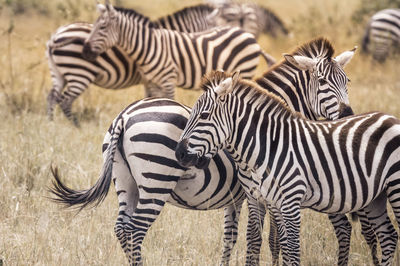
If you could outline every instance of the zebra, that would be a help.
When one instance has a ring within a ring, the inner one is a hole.
[[[257,84],[283,99],[285,103],[289,106],[291,110],[301,113],[304,117],[313,120],[317,120],[321,117],[332,120],[354,114],[350,107],[346,107],[342,104],[340,99],[343,99],[343,103],[348,104],[347,86],[339,83],[345,83],[348,79],[342,69],[348,64],[354,54],[357,47],[349,51],[344,52],[333,59],[334,49],[332,45],[327,39],[320,37],[309,42],[296,49],[292,54],[307,56],[313,58],[322,58],[318,68],[319,73],[314,73],[318,77],[318,81],[322,86],[326,83],[336,84],[329,90],[316,90],[311,86],[304,84],[301,86],[294,86],[286,81],[292,76],[292,79],[299,79],[302,74],[295,74],[299,70],[294,70],[287,65],[280,69],[276,68],[274,74],[267,72],[266,77],[262,77],[255,80]],[[335,230],[339,244],[338,265],[347,265],[350,247],[351,225],[345,215],[335,215],[331,214],[329,217]],[[362,228],[362,232],[371,250],[372,258],[375,264],[378,265],[379,261],[376,255],[377,251],[377,246],[375,234],[367,218],[363,212],[358,212]],[[274,214],[270,213],[272,218],[270,232],[270,244],[271,252],[273,255],[273,264],[277,264],[279,259],[279,247],[277,241],[273,241],[276,237]],[[286,80],[280,77],[286,76]]]
[[[313,71],[311,77],[309,72],[302,71],[293,69],[292,64],[287,63],[282,66],[275,66],[273,74],[266,72],[267,78],[263,77],[255,80],[260,86],[281,97],[289,106],[292,110],[300,112],[307,118],[316,120],[320,117],[324,117],[330,119],[336,119],[340,117],[352,114],[352,110],[343,106],[342,102],[348,103],[347,89],[346,85],[348,79],[341,68],[347,64],[355,52],[356,46],[353,50],[345,52],[335,58],[331,58],[335,51],[329,41],[323,38],[318,38],[305,44],[294,51],[293,54],[301,55],[311,57],[310,61],[316,61],[320,60],[318,70],[320,71]],[[351,226],[345,215],[328,215],[334,227],[337,238],[339,242],[339,248],[338,265],[347,265],[350,244]],[[362,212],[358,212],[362,227],[362,232],[371,250],[372,257],[375,265],[379,265],[379,261],[376,255],[377,250],[375,234],[366,216]],[[274,261],[277,262],[279,257],[279,247],[275,246],[277,241],[274,241],[274,233],[270,233],[270,246]],[[327,84],[333,84],[332,89],[323,89]],[[315,84],[320,84],[321,89],[315,89]],[[340,62],[339,65],[332,62]],[[270,224],[275,224],[272,220]]]
[[[274,38],[278,37],[278,33],[282,33],[283,35],[288,36],[289,32],[283,22],[272,10],[254,3],[241,3],[229,1],[221,3],[216,3],[213,5],[217,8],[207,18],[216,25],[223,25],[228,24],[232,26],[237,26],[254,35],[258,39],[261,33],[263,33]]]
[[[253,82],[240,79],[237,72],[230,75],[217,71],[208,75],[201,85],[205,91],[196,102],[176,149],[176,157],[183,167],[188,167],[194,163],[212,158],[220,149],[227,149],[239,166],[241,180],[246,180],[249,173],[253,173],[250,181],[253,186],[246,192],[276,208],[283,223],[280,234],[280,243],[284,252],[284,263],[291,265],[300,265],[300,255],[299,233],[300,225],[300,207],[306,207],[324,213],[342,214],[364,210],[378,234],[383,236],[384,248],[391,253],[383,253],[382,265],[391,265],[398,238],[397,233],[387,216],[386,203],[388,198],[398,223],[400,222],[399,186],[400,182],[400,120],[392,116],[378,112],[352,116],[333,121],[312,121],[290,110],[281,99]],[[288,61],[304,61],[291,55],[285,55]]]
[[[396,52],[400,51],[400,9],[384,9],[374,14],[370,19],[367,25],[362,41],[362,52],[370,52],[375,60],[383,63],[391,52]]]
[[[157,98],[147,98],[132,104],[126,108],[115,118],[105,136],[103,144],[103,154],[104,162],[100,177],[96,184],[88,190],[78,191],[68,188],[61,180],[57,169],[53,170],[53,185],[51,189],[55,201],[67,206],[84,207],[99,204],[106,196],[112,179],[115,186],[119,202],[119,210],[115,229],[115,233],[131,264],[141,264],[142,260],[141,253],[142,242],[146,235],[147,231],[158,216],[166,202],[182,208],[197,210],[204,210],[224,208],[224,244],[221,265],[228,265],[231,251],[237,240],[238,221],[242,204],[245,197],[237,177],[237,168],[230,156],[226,152],[222,152],[217,155],[205,170],[181,167],[176,161],[174,153],[177,142],[190,114],[190,108],[169,99]]]
[[[259,218],[255,215],[254,215],[250,217],[251,221],[248,228],[248,238],[247,236],[248,244],[248,248],[247,259],[248,257],[247,265],[250,265],[259,264],[255,262],[257,261],[258,263],[258,258],[255,258],[258,256],[261,243],[257,243],[261,241],[260,235],[260,231],[258,227],[257,229],[258,224],[260,224]],[[124,114],[125,120],[125,121],[132,120],[133,120],[133,117],[136,117],[136,113],[128,111],[125,111],[121,113]],[[160,117],[164,117],[165,116],[160,116],[159,113],[155,113],[154,116],[153,120],[152,120],[148,117],[153,117],[153,116],[146,117],[147,120],[160,122]],[[175,138],[167,131],[161,132],[157,130],[158,133],[168,135],[170,139],[175,139],[173,140],[177,141],[179,136],[174,136],[177,138]],[[147,136],[146,139],[150,139],[154,142],[154,138],[155,137],[146,135],[148,126],[146,126],[146,132],[141,133],[141,139],[145,139],[144,138],[143,136]],[[252,203],[254,204],[249,204],[249,208],[251,213],[253,213],[257,211],[252,209],[254,208],[258,208],[257,204]],[[151,104],[149,104],[146,100],[146,106],[151,107],[157,103],[157,106],[160,106],[156,100],[152,100]],[[158,152],[158,149],[151,148],[151,146],[144,149],[149,153],[150,155],[151,151],[157,150]],[[310,98],[304,97],[300,97],[299,100],[303,99],[303,101],[306,101]],[[334,117],[335,113],[331,113],[327,118],[329,118]],[[104,144],[106,148],[109,144],[109,141],[105,141]],[[125,135],[128,133],[124,133],[124,138],[130,139],[133,137],[129,137]],[[128,132],[128,130],[124,126],[122,132]],[[152,158],[156,158],[158,155],[158,153],[154,153]],[[140,130],[136,130],[134,134],[138,135],[138,132],[142,132]],[[231,254],[230,253],[230,248],[228,253],[225,250],[224,254]],[[174,155],[170,160],[175,160],[175,159]],[[347,93],[347,91],[343,89],[343,93]],[[180,119],[174,119],[174,121],[180,121]],[[230,167],[228,163],[226,167],[226,169]],[[217,178],[214,180],[221,180],[221,178]],[[136,108],[136,110],[138,105],[140,104],[135,104]],[[335,97],[335,94],[329,96],[334,97]],[[231,245],[227,245],[226,243],[225,247],[228,246],[233,246]],[[165,171],[161,171],[164,173],[164,172],[168,172],[166,169]],[[209,191],[208,189],[204,189],[204,191]],[[321,102],[324,98],[320,98]],[[148,154],[147,158],[151,158]],[[113,160],[117,160],[116,156]],[[131,108],[126,109],[131,111]],[[178,176],[176,175],[170,174],[173,176]],[[140,167],[139,168],[137,171],[140,171]],[[141,108],[142,111],[145,108]],[[161,140],[157,142],[157,143],[161,142]],[[239,217],[236,214],[235,217]],[[330,47],[330,44],[327,46]],[[333,49],[332,47],[329,49]],[[306,105],[308,104],[304,104],[302,105]],[[125,147],[125,143],[123,146]],[[199,183],[203,184],[203,182]],[[237,201],[239,202],[239,198]],[[122,205],[120,206],[124,206],[126,205]],[[232,216],[228,216],[226,217],[230,217]],[[229,255],[227,255],[228,257],[229,259]],[[142,173],[144,170],[141,171]],[[214,178],[213,176],[210,177]],[[147,145],[149,145],[148,142]],[[111,127],[110,130],[111,132]],[[222,181],[217,181],[220,182]],[[199,189],[201,188],[196,188]]]
[[[154,28],[150,20],[134,10],[114,7],[107,2],[105,6],[98,3],[100,15],[94,25],[89,37],[85,42],[82,55],[87,59],[95,59],[100,54],[115,45],[119,46],[129,53],[135,61],[146,87],[146,96],[173,98],[176,85],[185,89],[198,87],[201,80],[202,75],[214,69],[222,69],[227,71],[240,70],[243,78],[253,78],[260,56],[262,52],[253,35],[235,27],[214,28],[208,31],[190,34],[163,29]]]
[[[142,83],[140,70],[138,70],[135,62],[131,56],[122,48],[118,46],[114,46],[104,52],[94,61],[85,59],[82,54],[84,42],[88,37],[94,25],[87,23],[77,22],[60,27],[51,37],[46,46],[46,57],[47,55],[53,85],[47,97],[47,113],[50,120],[53,120],[54,105],[59,104],[63,112],[69,120],[73,121],[75,125],[79,124],[77,118],[71,114],[71,107],[74,100],[85,91],[88,86],[93,83],[101,87],[109,89],[121,89]],[[208,17],[213,9],[208,5],[198,5],[181,10],[171,15],[160,18],[152,23],[155,28],[164,28],[186,32],[203,31],[214,27],[214,24],[209,22]],[[273,57],[264,52],[262,53],[270,66],[275,62]],[[65,91],[62,90],[66,87]]]

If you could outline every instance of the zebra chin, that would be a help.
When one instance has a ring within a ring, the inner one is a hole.
[[[87,43],[85,43],[83,47],[82,53],[82,57],[87,60],[91,61],[95,61],[99,54],[91,49],[91,46]]]
[[[349,116],[354,115],[354,113],[352,109],[349,105],[345,105],[343,103],[340,107],[338,119],[343,118]]]

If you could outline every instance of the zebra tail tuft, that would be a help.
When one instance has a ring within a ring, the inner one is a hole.
[[[75,190],[68,187],[61,181],[60,175],[57,167],[51,166],[51,171],[54,178],[52,181],[52,187],[48,188],[48,191],[53,194],[54,197],[48,198],[52,201],[62,205],[67,208],[72,207],[77,207],[79,212],[83,209],[88,206],[95,207],[102,203],[106,196],[107,196],[111,181],[112,171],[112,166],[113,160],[108,156],[106,160],[103,165],[102,170],[100,177],[94,186],[87,190]]]

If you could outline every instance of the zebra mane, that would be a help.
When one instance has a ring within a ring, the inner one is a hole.
[[[295,49],[291,54],[294,55],[299,55],[306,56],[312,58],[318,57],[322,58],[326,58],[330,59],[334,54],[334,50],[333,46],[330,41],[323,37],[319,37],[317,38],[312,40],[296,48]]]
[[[122,13],[129,17],[137,17],[143,20],[143,24],[144,23],[148,24],[149,27],[154,27],[154,25],[150,18],[132,9],[125,8],[121,7],[115,7],[114,5],[114,9],[118,12]]]
[[[306,56],[311,58],[320,57],[326,58],[330,60],[334,53],[334,49],[331,43],[325,38],[319,37],[304,44],[294,49],[290,54],[293,55],[299,55]],[[256,79],[256,82],[262,81],[264,79],[276,79],[276,77],[280,72],[284,71],[283,69],[288,65],[294,66],[289,63],[285,60],[280,61],[282,62],[276,64],[265,72],[263,74],[260,78]]]
[[[288,112],[298,117],[303,117],[297,112],[295,112],[290,109],[287,104],[282,98],[267,90],[263,88],[253,81],[245,79],[240,78],[236,84],[233,84],[234,88],[233,92],[234,91],[249,90],[247,95],[252,96],[253,99],[257,99],[257,101],[264,102],[270,102],[274,106],[278,108],[277,110],[283,110]],[[224,72],[216,70],[218,71],[212,71],[203,76],[201,84],[201,88],[205,91],[209,90],[216,87],[218,85],[224,80],[230,77],[230,75]]]

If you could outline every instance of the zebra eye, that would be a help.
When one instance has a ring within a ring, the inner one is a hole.
[[[204,113],[203,111],[200,115],[200,118],[203,119],[207,119],[209,117],[210,113],[206,111]]]
[[[324,84],[328,84],[327,83],[326,79],[322,78],[319,78],[318,81],[321,86],[326,85]]]

